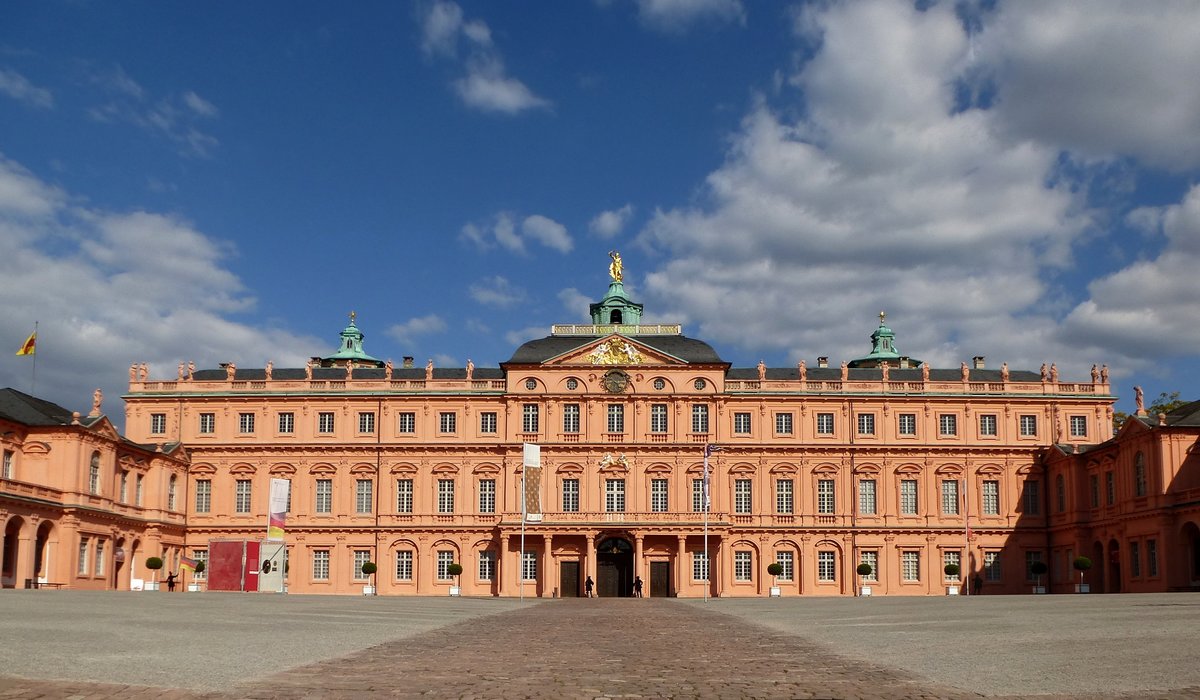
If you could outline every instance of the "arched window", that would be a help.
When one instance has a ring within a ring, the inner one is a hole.
[[[92,494],[99,494],[100,490],[100,452],[93,452],[90,463],[89,478],[89,492]]]
[[[177,477],[173,474],[169,480],[168,486],[167,503],[167,508],[170,512],[176,510]]]
[[[1140,497],[1147,495],[1147,485],[1145,461],[1143,453],[1140,450],[1135,457],[1135,472],[1134,476],[1135,496]]]
[[[1055,484],[1056,494],[1057,512],[1065,512],[1065,484],[1063,474],[1056,475]]]
[[[610,314],[610,323],[617,324],[622,324],[622,312],[618,309],[613,309]]]

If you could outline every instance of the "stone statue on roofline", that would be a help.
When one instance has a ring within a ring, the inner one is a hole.
[[[236,372],[236,365],[231,362],[226,364],[226,368],[227,380],[232,381],[234,380]]]
[[[1095,384],[1099,383],[1099,379],[1100,375],[1099,370],[1096,364],[1091,365],[1091,375],[1092,383]]]
[[[1136,411],[1138,416],[1143,416],[1147,415],[1145,408],[1143,390],[1141,386],[1134,386]]]
[[[273,372],[273,361],[268,360],[266,364],[264,370],[266,380],[271,380]]]
[[[103,392],[98,387],[93,393],[93,401],[91,413],[89,415],[94,417],[101,415],[100,410],[103,398]]]
[[[181,381],[184,379],[185,365],[183,362],[180,362],[178,366],[177,373],[177,381]]]
[[[930,367],[928,362],[922,362],[922,381],[928,384],[930,377]]]
[[[760,359],[759,363],[757,365],[757,372],[759,380],[764,380],[766,373],[766,367],[764,361]]]
[[[882,361],[880,365],[881,371],[881,381],[885,382],[889,381],[890,364],[886,361]]]
[[[390,359],[388,359],[385,364],[385,380],[391,381],[393,372],[393,361]]]
[[[471,381],[473,377],[474,365],[472,360],[468,358],[466,365],[466,380]]]
[[[805,360],[801,359],[798,364],[798,372],[800,381],[806,381],[807,368]]]
[[[431,357],[427,362],[425,373],[425,378],[427,381],[433,378],[434,363]]]
[[[969,381],[969,368],[966,362],[962,362],[960,367],[961,377],[962,381],[965,382]]]
[[[1053,383],[1058,383],[1059,379],[1056,363],[1052,363],[1050,367],[1050,381]]]
[[[191,382],[194,378],[195,368],[195,361],[189,361],[187,368],[187,380]]]
[[[848,381],[848,362],[844,361],[841,364],[841,381]]]
[[[1003,382],[1008,382],[1010,375],[1009,368],[1007,362],[1003,362],[1001,366],[1001,378]]]
[[[1100,369],[1101,382],[1104,384],[1108,384],[1109,380],[1109,372],[1107,364],[1103,364]]]
[[[1041,381],[1045,382],[1049,381],[1049,376],[1048,365],[1045,363],[1043,363],[1040,369]]]

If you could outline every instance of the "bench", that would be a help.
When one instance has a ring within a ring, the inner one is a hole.
[[[67,583],[57,582],[38,582],[33,586],[36,588],[44,588],[61,589],[67,586]]]

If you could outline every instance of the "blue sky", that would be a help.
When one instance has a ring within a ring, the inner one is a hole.
[[[1200,60],[1200,6],[1193,2],[902,2],[745,3],[738,0],[609,0],[590,2],[112,3],[49,1],[7,3],[0,14],[0,331],[12,349],[0,355],[0,385],[30,390],[32,360],[12,355],[38,321],[40,330],[36,394],[86,411],[93,387],[104,388],[106,412],[118,417],[130,362],[149,362],[153,377],[174,377],[177,363],[299,366],[307,357],[332,353],[350,310],[356,311],[371,355],[493,367],[555,322],[578,322],[606,289],[607,250],[622,250],[629,288],[653,322],[680,322],[736,366],[861,357],[882,308],[904,353],[950,368],[977,355],[1021,369],[1057,362],[1064,380],[1085,381],[1092,363],[1109,363],[1122,410],[1132,409],[1132,385],[1200,398],[1200,277],[1200,99],[1193,73]]]

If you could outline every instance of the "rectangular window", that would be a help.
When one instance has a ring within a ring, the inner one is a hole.
[[[1021,436],[1026,437],[1033,437],[1037,435],[1037,416],[1031,414],[1019,415],[1019,431]]]
[[[1142,455],[1139,451],[1136,458],[1134,472],[1135,497],[1141,497],[1147,495],[1147,487],[1146,470]]]
[[[794,557],[792,551],[776,551],[775,562],[781,565],[782,570],[780,574],[777,578],[781,581],[792,581],[794,577]]]
[[[294,430],[295,421],[293,412],[282,412],[278,414],[278,432],[282,434],[292,434]]]
[[[332,479],[317,479],[315,485],[315,512],[319,514],[328,514],[332,512],[332,489],[333,483]]]
[[[734,414],[734,419],[733,432],[736,434],[751,434],[751,414],[747,412],[738,412]]]
[[[358,432],[361,434],[370,434],[375,432],[375,412],[360,412],[358,415],[359,421]]]
[[[650,432],[655,433],[666,433],[668,429],[668,425],[667,404],[651,404],[651,411]]]
[[[998,582],[1002,580],[1002,572],[1000,554],[998,551],[989,551],[984,553],[984,559],[985,579],[990,582]]]
[[[251,509],[252,481],[248,479],[240,479],[236,481],[235,498],[235,513],[250,513]]]
[[[209,513],[211,508],[211,497],[212,481],[209,479],[200,479],[196,481],[195,506],[196,513]]]
[[[911,550],[901,552],[902,574],[902,580],[906,582],[916,582],[920,581],[920,552]]]
[[[734,551],[734,577],[735,581],[744,582],[750,582],[752,579],[752,569],[751,552],[747,551]]]
[[[441,581],[451,580],[453,578],[449,572],[449,566],[453,563],[453,551],[447,550],[439,550],[437,553],[437,579]]]
[[[370,550],[353,550],[353,556],[352,579],[359,581],[366,580],[369,578],[367,574],[363,573],[362,568],[363,564],[370,561]]]
[[[979,417],[979,431],[981,436],[997,436],[997,416],[993,414],[981,414]]]
[[[696,551],[692,553],[693,575],[693,581],[705,581],[709,580],[709,566],[707,553],[702,551]]]
[[[1141,576],[1141,566],[1140,543],[1137,541],[1131,541],[1129,545],[1130,571],[1131,576],[1136,578]]]
[[[863,515],[875,515],[877,510],[877,505],[876,482],[874,479],[864,479],[859,481],[859,513]]]
[[[493,434],[497,433],[497,412],[480,412],[480,434]]]
[[[490,550],[483,550],[478,553],[478,578],[482,581],[491,581],[495,579],[496,563],[496,555],[494,551]]]
[[[479,513],[496,513],[496,479],[481,479],[479,482]]]
[[[239,413],[239,430],[241,434],[252,434],[255,430],[255,415],[252,413]]]
[[[533,551],[525,551],[522,569],[522,579],[525,581],[536,581],[538,572],[537,552]]]
[[[794,514],[794,484],[792,479],[780,479],[776,481],[776,508],[778,514],[789,515]]]
[[[1150,577],[1158,577],[1157,543],[1155,539],[1148,539],[1146,542],[1146,561],[1147,575]]]
[[[439,432],[443,434],[451,434],[456,433],[456,420],[457,414],[453,412],[441,412],[439,416]]]
[[[834,481],[830,479],[822,479],[818,481],[818,513],[823,514],[833,514],[835,511],[835,504]]]
[[[398,432],[404,434],[411,434],[415,433],[415,413],[411,412],[402,412],[398,414]],[[411,551],[409,553],[411,557]]]
[[[196,560],[198,564],[202,561],[205,565],[205,570],[201,571],[195,571],[193,574],[193,580],[206,580],[207,576],[208,549],[195,549],[193,551],[192,558]]]
[[[397,513],[413,513],[413,506],[414,482],[410,477],[396,480],[396,509]]]
[[[692,512],[704,512],[704,484],[703,479],[699,478],[692,479]]]
[[[334,423],[335,417],[333,412],[320,412],[318,415],[318,433],[323,434],[330,434],[334,432]]]
[[[373,480],[369,479],[356,479],[356,514],[368,514],[373,512]]]
[[[668,512],[668,479],[651,479],[651,508],[652,512]]]
[[[1087,437],[1087,416],[1073,415],[1069,417],[1069,429],[1071,437]]]
[[[834,435],[834,414],[830,413],[819,413],[816,415],[817,427],[817,434],[822,435]]]
[[[102,539],[97,539],[95,555],[94,576],[104,576],[105,560],[105,541]]]
[[[522,408],[522,432],[527,433],[537,433],[539,429],[539,405],[535,403],[525,403]]]
[[[1115,501],[1115,488],[1114,471],[1107,471],[1105,474],[1106,505],[1114,505]]]
[[[734,483],[735,489],[735,514],[750,514],[752,505],[751,495],[752,483],[750,479],[736,479]]]
[[[606,479],[605,498],[606,512],[625,512],[625,479]]]
[[[454,497],[455,485],[453,479],[438,479],[438,512],[444,514],[454,513]]]
[[[1024,484],[1024,510],[1026,515],[1036,515],[1040,514],[1040,483],[1036,480],[1026,480]]]
[[[1091,500],[1091,508],[1097,508],[1100,506],[1100,497],[1099,476],[1096,474],[1089,475],[1089,480]]]
[[[947,550],[943,552],[943,573],[946,580],[959,580],[959,575],[955,575],[945,574],[945,567],[952,565],[960,567],[961,574],[961,552],[957,550]]]
[[[413,577],[413,550],[396,550],[396,567],[395,574],[396,580],[403,581],[410,581]]]
[[[939,435],[944,436],[957,436],[957,416],[954,414],[939,414]]]
[[[871,568],[871,573],[862,577],[864,581],[873,582],[878,580],[878,552],[874,550],[866,550],[860,552],[860,563],[868,564]]]
[[[92,457],[89,469],[89,492],[93,494],[99,494],[100,490],[100,469],[99,458],[98,453]]]
[[[999,515],[999,482],[995,480],[986,480],[982,482],[982,511],[984,515]]]
[[[903,515],[918,515],[918,481],[906,479],[900,481],[900,513]]]
[[[215,432],[215,413],[201,413],[199,416],[199,433],[204,434],[211,434]]]
[[[88,568],[89,538],[81,536],[79,544],[77,573],[82,576],[87,574]]]
[[[1025,551],[1025,579],[1029,582],[1034,582],[1038,580],[1039,575],[1033,572],[1033,568],[1036,563],[1043,561],[1043,555],[1041,551]]]
[[[325,581],[329,580],[330,566],[330,551],[325,549],[312,551],[312,576],[314,580]]]
[[[580,507],[579,496],[580,480],[576,478],[570,478],[562,480],[562,510],[565,512],[578,512]]]
[[[177,491],[176,487],[177,481],[176,477],[172,476],[168,482],[167,505],[167,509],[171,511],[176,510],[176,501]]]
[[[703,404],[694,404],[692,407],[692,433],[708,433],[709,428],[708,415],[708,406]]]
[[[3,464],[2,471],[0,471],[0,477],[7,479],[13,479],[13,470],[14,452],[11,450],[3,450]]]
[[[129,475],[127,471],[122,471],[120,475],[119,496],[119,501],[125,504],[127,497],[128,477]]]
[[[144,475],[138,474],[135,479],[135,505],[140,506],[142,505],[144,489]]]
[[[789,413],[775,413],[775,433],[781,435],[789,435],[793,433],[793,414]]]
[[[157,435],[166,433],[166,414],[162,413],[153,413],[151,416],[151,428],[150,432]]]
[[[859,435],[875,435],[875,415],[873,414],[863,413],[858,415],[857,419]]]
[[[607,432],[612,433],[623,433],[625,429],[624,422],[624,405],[620,404],[608,404],[607,409]]]
[[[907,413],[903,413],[898,415],[898,434],[905,435],[916,436],[916,414]]]
[[[958,515],[959,511],[959,482],[955,479],[946,479],[941,482],[942,513],[946,515]]]
[[[836,581],[836,561],[835,552],[824,550],[818,552],[818,580],[822,582],[832,582]]]
[[[563,404],[563,433],[580,433],[580,405],[576,403]]]

